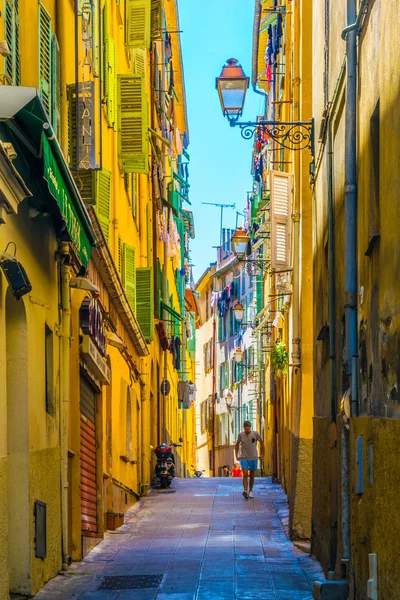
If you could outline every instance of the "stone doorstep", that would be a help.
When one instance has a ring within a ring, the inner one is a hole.
[[[316,581],[318,582],[314,582],[313,590],[313,594],[314,600],[349,600],[349,592],[350,590],[348,581],[326,581],[322,582]]]

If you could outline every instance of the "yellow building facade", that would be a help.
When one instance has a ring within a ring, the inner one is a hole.
[[[290,531],[293,538],[311,538],[312,461],[313,445],[313,386],[314,340],[312,312],[313,300],[312,231],[312,195],[309,185],[310,164],[313,159],[310,137],[305,143],[298,145],[286,137],[281,144],[268,135],[268,131],[261,128],[255,132],[255,145],[253,150],[255,183],[252,202],[253,242],[253,251],[269,263],[263,275],[263,307],[257,328],[262,341],[265,370],[263,377],[266,451],[265,458],[265,471],[282,484],[288,495],[290,510]],[[265,96],[265,113],[261,118],[277,122],[308,122],[310,132],[312,115],[311,52],[312,3],[307,0],[294,3],[266,1],[256,2],[254,25],[252,82],[254,89]]]
[[[377,586],[379,598],[400,598],[400,584],[397,566],[399,529],[397,516],[398,474],[395,448],[399,437],[397,392],[398,382],[397,344],[399,325],[397,308],[398,286],[397,280],[398,246],[397,224],[399,217],[397,194],[399,143],[398,129],[399,61],[398,43],[400,8],[397,2],[349,3],[354,12],[346,13],[346,2],[328,3],[314,1],[313,48],[325,48],[325,61],[322,52],[313,52],[313,110],[316,120],[316,130],[321,132],[314,188],[315,210],[314,260],[315,332],[328,324],[330,338],[325,336],[317,345],[315,367],[314,476],[313,511],[313,550],[326,569],[339,577],[347,576],[352,585],[351,598],[369,598],[371,587]],[[348,236],[355,241],[355,283],[352,299],[348,293],[349,251]],[[349,307],[355,311],[356,349],[349,364],[348,342],[350,335],[347,318]],[[352,227],[347,218],[350,193],[356,193],[357,207]],[[356,177],[352,176],[348,156],[355,158]],[[356,94],[351,91],[354,78],[357,82]]]
[[[5,0],[0,20],[7,46],[3,54],[0,166],[1,175],[0,262],[1,397],[0,492],[0,596],[6,598],[9,592],[32,594],[72,560],[79,560],[102,538],[105,529],[122,525],[124,513],[153,483],[153,448],[163,441],[179,443],[176,451],[177,475],[188,476],[195,461],[195,406],[178,400],[178,381],[188,383],[195,380],[195,335],[196,309],[190,290],[189,240],[194,236],[193,214],[184,207],[188,200],[188,134],[177,3],[145,2],[142,19],[138,20],[135,1],[79,3],[76,11],[69,1],[29,3]]]

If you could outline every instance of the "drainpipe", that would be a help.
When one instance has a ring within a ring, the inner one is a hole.
[[[357,350],[358,346],[357,325],[357,194],[357,172],[356,168],[357,152],[357,30],[350,27],[346,39],[346,54],[347,58],[346,79],[345,145],[345,313],[346,335],[347,369],[351,384],[351,413],[353,417],[358,415],[357,372]],[[349,459],[350,453],[350,445],[349,432],[342,419],[341,428],[341,490],[342,502],[341,519],[342,541],[342,566],[349,565],[351,557],[350,542],[350,487],[349,483],[350,469]],[[347,21],[348,27],[356,22],[356,0],[347,0]],[[348,569],[345,576],[349,577]]]
[[[70,354],[70,328],[71,322],[70,279],[70,269],[68,264],[61,264],[61,325],[59,334],[61,338],[60,359],[61,359],[60,378],[60,419],[61,473],[61,487],[62,527],[62,536],[63,570],[68,569],[69,561],[68,534],[68,456],[69,418],[70,370],[69,366]],[[69,256],[69,243],[63,242],[61,246],[62,257]]]
[[[346,99],[345,164],[345,297],[346,337],[348,368],[348,374],[351,380],[352,395],[351,399],[352,409],[352,416],[358,416],[357,370],[358,335],[357,328],[357,287],[358,283],[357,262],[357,131],[357,31],[354,29],[348,32],[346,42],[347,66]],[[356,0],[347,0],[347,21],[349,25],[356,21]]]
[[[213,326],[212,349],[212,465],[213,477],[217,476],[216,475],[216,422],[216,397],[215,399],[216,391],[216,308],[214,305],[213,312]]]
[[[330,118],[328,126],[328,138],[327,142],[328,148],[328,230],[329,234],[328,251],[329,295],[329,337],[330,359],[330,374],[331,384],[330,389],[331,417],[333,422],[336,422],[337,406],[336,383],[336,351],[335,347],[336,329],[335,306],[335,266],[334,243],[334,210],[333,187],[333,143],[332,118]]]

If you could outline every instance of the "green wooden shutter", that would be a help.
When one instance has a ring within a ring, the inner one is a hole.
[[[160,39],[162,35],[162,11],[161,0],[151,0],[151,39],[153,40]]]
[[[152,246],[152,204],[148,203],[146,206],[146,220],[147,230],[146,234],[147,240],[147,265],[151,267],[153,263]]]
[[[124,269],[123,273],[124,287],[127,298],[133,312],[136,313],[136,280],[135,257],[135,249],[131,246],[127,244],[124,244],[123,258],[124,262]]]
[[[228,388],[229,386],[229,362],[227,361],[225,361],[224,366],[225,364],[224,373],[224,388]]]
[[[148,135],[148,114],[147,99],[145,89],[145,81],[143,77],[135,75],[118,75],[118,157],[122,160],[123,172],[143,173],[147,174],[149,172],[148,157],[149,146]]]
[[[153,340],[154,322],[154,306],[153,283],[153,267],[144,267],[136,270],[136,316],[144,337],[148,342]]]
[[[7,42],[10,54],[4,58],[4,71],[8,78],[10,84],[15,85],[20,85],[20,64],[19,41],[19,19],[18,0],[6,0],[4,6],[4,36]]]
[[[191,325],[192,336],[188,341],[188,351],[194,353],[196,349],[196,331],[195,318],[194,313],[190,312],[189,317]]]
[[[41,3],[39,5],[39,91],[45,108],[49,117],[51,114],[51,18],[49,14]]]
[[[108,171],[104,169],[96,172],[95,179],[95,191],[96,203],[95,210],[104,235],[108,244],[110,241],[110,228],[111,206],[112,175],[110,171]]]
[[[223,337],[222,338],[223,332],[223,321],[222,317],[218,317],[218,341],[222,341]]]
[[[79,170],[74,172],[73,171],[73,175],[78,189],[82,199],[86,204],[91,205],[96,205],[96,196],[95,183],[94,179],[95,173],[93,170]]]
[[[117,259],[117,270],[122,280],[122,273],[123,253],[123,247],[122,240],[120,235],[118,235]]]
[[[126,46],[129,48],[150,48],[151,30],[151,0],[127,0],[126,5]]]
[[[256,310],[257,314],[260,313],[263,308],[263,280],[262,276],[258,276],[257,278],[256,285],[256,294],[257,294],[256,298],[257,306]]]
[[[146,49],[142,49],[138,48],[138,49],[133,50],[133,62],[134,74],[146,77],[147,53]]]
[[[229,312],[229,329],[230,327],[229,334],[230,336],[234,335],[234,320],[233,307],[230,307]]]
[[[59,141],[61,137],[61,75],[60,54],[60,50],[57,38],[55,34],[53,34],[51,40],[51,79],[52,83],[51,88],[51,120],[53,128]]]
[[[240,363],[238,364],[237,377],[237,378],[239,382],[242,380],[243,374],[243,365],[244,364]]]

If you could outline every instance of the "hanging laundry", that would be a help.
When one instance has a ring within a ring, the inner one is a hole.
[[[174,364],[175,368],[179,371],[180,370],[181,356],[181,341],[179,337],[175,337],[175,357]]]
[[[165,45],[165,56],[168,62],[172,57],[172,44],[171,35],[167,33],[166,32],[164,41]]]
[[[195,384],[193,382],[189,381],[188,386],[189,395],[189,399],[190,403],[196,401],[196,396],[197,388]]]
[[[183,150],[181,135],[177,126],[175,129],[175,144],[176,150],[179,155],[182,154]]]
[[[183,381],[179,381],[178,384],[177,388],[178,394],[178,402],[187,406],[189,403],[189,390],[187,382]]]

